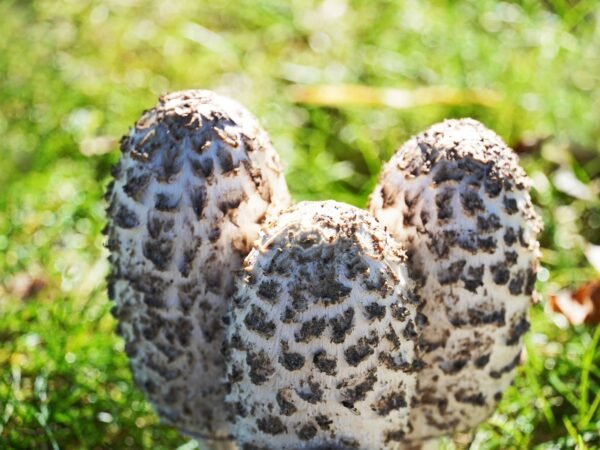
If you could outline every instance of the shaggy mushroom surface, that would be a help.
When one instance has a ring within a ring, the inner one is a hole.
[[[114,180],[108,191],[108,243],[112,272],[109,277],[109,297],[115,301],[113,312],[118,321],[118,331],[124,339],[135,381],[155,407],[162,419],[190,435],[217,439],[229,436],[224,400],[225,392],[222,382],[225,372],[225,362],[221,353],[224,331],[222,320],[227,311],[233,284],[233,272],[239,269],[266,217],[288,206],[289,196],[278,158],[266,134],[253,116],[236,102],[207,91],[183,91],[162,96],[155,107],[144,113],[121,142],[122,158],[114,169]]]
[[[413,395],[420,362],[415,354],[419,326],[425,319],[419,312],[418,300],[409,293],[403,250],[367,212],[332,201],[299,203],[269,224],[259,242],[246,259],[243,271],[238,279],[226,342],[228,377],[231,389],[227,399],[236,418],[232,431],[242,449],[376,449],[395,448],[409,430],[409,404]]]
[[[488,417],[511,382],[520,357],[522,336],[529,328],[527,313],[534,290],[539,253],[536,235],[540,229],[540,222],[533,208],[528,191],[530,183],[515,154],[497,135],[475,120],[446,120],[412,138],[398,150],[386,166],[370,201],[370,211],[407,250],[409,275],[416,284],[416,293],[424,304],[423,312],[428,321],[423,331],[419,347],[425,366],[420,374],[410,418],[413,428],[406,438],[418,440],[473,428]]]

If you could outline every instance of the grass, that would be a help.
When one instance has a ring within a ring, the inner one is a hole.
[[[102,193],[117,154],[115,142],[161,92],[192,87],[214,89],[239,99],[260,118],[282,156],[290,189],[297,200],[332,198],[364,207],[383,161],[410,135],[445,117],[471,116],[484,122],[520,151],[523,164],[535,183],[532,195],[544,220],[541,301],[532,311],[532,329],[525,338],[527,359],[494,416],[477,430],[472,449],[524,449],[600,448],[600,328],[571,326],[544,311],[546,295],[560,288],[570,288],[599,276],[583,255],[588,244],[600,245],[600,31],[600,7],[594,0],[500,1],[393,1],[339,0],[311,1],[241,0],[237,2],[109,0],[3,0],[0,4],[0,127],[2,158],[0,201],[0,448],[177,448],[188,441],[159,421],[132,383],[121,340],[116,337],[103,282],[107,267],[101,232],[104,222]],[[325,85],[394,88],[417,92],[421,88],[488,89],[496,101],[483,105],[464,97],[451,102],[433,101],[427,105],[392,108],[379,100],[363,106],[352,89],[339,105],[295,103],[293,85]]]

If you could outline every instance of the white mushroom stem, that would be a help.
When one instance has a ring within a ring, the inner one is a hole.
[[[124,339],[135,381],[156,409],[161,419],[187,434],[206,438],[227,439],[229,435],[228,416],[224,406],[225,388],[222,383],[225,372],[225,362],[221,353],[224,331],[222,318],[227,312],[233,285],[232,278],[257,237],[263,221],[289,205],[289,196],[277,155],[264,131],[250,113],[234,101],[207,91],[182,91],[162,96],[157,105],[142,116],[121,143],[122,158],[114,170],[114,181],[106,195],[109,203],[107,232],[112,272],[109,278],[109,296],[116,302],[112,312],[119,321],[118,330]]]
[[[418,389],[410,416],[413,429],[407,438],[419,440],[473,428],[489,416],[513,378],[520,355],[522,336],[528,329],[527,311],[533,294],[539,255],[536,236],[541,226],[528,194],[529,180],[519,165],[517,157],[498,136],[478,122],[470,119],[445,121],[412,138],[400,148],[385,167],[380,181],[371,197],[370,210],[397,240],[407,246],[409,274],[417,284],[416,292],[425,304],[423,312],[428,319],[419,347],[426,365],[419,377]]]

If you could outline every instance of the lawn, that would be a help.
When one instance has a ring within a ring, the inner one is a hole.
[[[162,425],[133,384],[105,291],[108,268],[102,232],[105,222],[102,194],[118,156],[118,139],[162,92],[190,88],[209,88],[236,98],[256,114],[269,132],[285,166],[287,181],[295,200],[331,198],[364,207],[382,164],[407,137],[444,118],[470,116],[484,122],[516,149],[534,184],[532,195],[545,227],[541,237],[543,267],[538,276],[539,301],[532,309],[532,328],[525,338],[524,362],[495,414],[473,434],[472,449],[600,449],[600,326],[570,325],[564,316],[547,312],[548,297],[562,289],[571,290],[600,276],[587,255],[600,244],[600,7],[595,0],[496,1],[266,0],[211,1],[203,0],[1,0],[0,5],[0,389],[0,448],[45,449],[196,448],[173,430]],[[390,102],[381,89],[401,89],[403,101]],[[334,99],[318,86],[335,86],[339,95]]]

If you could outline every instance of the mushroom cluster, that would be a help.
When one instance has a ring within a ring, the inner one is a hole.
[[[190,436],[209,440],[213,448],[270,449],[414,449],[426,440],[472,428],[489,416],[511,380],[519,358],[522,334],[528,329],[527,311],[534,289],[539,253],[536,235],[541,227],[528,193],[529,182],[514,153],[492,132],[472,119],[444,121],[406,142],[387,164],[371,198],[369,212],[334,201],[291,203],[277,154],[256,119],[236,102],[207,91],[184,91],[163,96],[154,108],[145,112],[121,143],[122,156],[107,193],[108,239],[112,269],[107,286],[135,380],[163,420]]]

